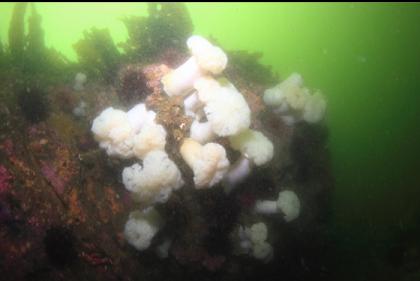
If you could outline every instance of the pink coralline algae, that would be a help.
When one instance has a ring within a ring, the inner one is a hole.
[[[9,172],[4,166],[0,165],[0,194],[7,192],[10,188],[11,187],[10,182],[10,181],[12,178],[11,174]]]
[[[204,258],[202,262],[202,265],[208,270],[213,272],[218,270],[221,269],[226,259],[226,257],[219,255],[215,256],[211,256],[207,254]]]
[[[198,263],[202,265],[206,269],[213,272],[220,270],[223,266],[226,260],[226,256],[218,255],[212,256],[203,248],[197,247],[199,248],[189,248],[189,249],[181,247],[174,247],[172,252],[179,263],[183,264],[194,263]]]
[[[79,257],[80,257],[85,261],[91,265],[96,266],[103,266],[112,265],[113,263],[111,259],[104,254],[99,251],[98,252],[97,246],[91,243],[83,243],[83,246],[84,250],[83,250],[79,253]]]
[[[104,257],[100,254],[96,253],[91,253],[81,252],[79,255],[81,258],[91,265],[96,266],[108,265],[112,265],[112,260],[106,257]]]
[[[54,188],[57,194],[61,195],[64,191],[65,187],[65,183],[57,174],[53,166],[44,162],[42,165],[41,171],[44,176],[48,181]]]

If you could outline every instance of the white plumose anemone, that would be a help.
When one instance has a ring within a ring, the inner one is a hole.
[[[226,152],[223,146],[215,143],[209,143],[202,145],[198,142],[190,138],[186,138],[181,146],[180,151],[183,158],[188,165],[194,172],[194,182],[197,189],[209,188],[221,181],[229,167],[230,163],[226,156]]]
[[[197,117],[199,117],[198,111],[203,105],[200,101],[196,92],[194,92],[184,99],[184,111],[185,115],[189,116],[195,119]]]
[[[225,68],[227,64],[228,60],[226,55],[221,48],[213,45],[206,39],[202,37],[197,35],[192,35],[187,41],[187,45],[193,56],[197,61],[197,63],[200,67],[202,69],[209,73],[217,75],[221,73]]]
[[[251,227],[244,227],[240,226],[238,231],[238,235],[240,240],[240,247],[242,252],[251,255],[257,259],[267,262],[271,260],[273,256],[273,249],[271,245],[266,241],[268,237],[268,232],[266,224],[262,222],[253,224]]]
[[[284,218],[286,222],[289,222],[294,220],[299,217],[300,211],[300,201],[296,194],[293,191],[287,190],[279,193],[279,196],[277,202],[277,206],[280,211],[284,214]]]
[[[246,129],[238,134],[230,137],[229,140],[232,148],[241,152],[243,154],[234,164],[226,175],[224,181],[226,193],[230,193],[233,189],[236,186],[246,178],[251,173],[253,165],[259,166],[264,165],[272,159],[274,155],[274,146],[270,140],[260,132],[250,129]]]
[[[204,144],[213,140],[217,137],[216,136],[212,129],[211,123],[207,121],[208,122],[199,122],[198,120],[194,120],[190,128],[190,138],[191,138],[197,141],[202,144]]]
[[[162,126],[155,123],[154,121],[156,113],[152,111],[148,111],[143,103],[139,103],[127,112],[110,107],[101,112],[99,116],[94,119],[91,130],[94,134],[95,139],[99,142],[101,148],[105,149],[108,155],[115,156],[125,159],[136,156],[142,160],[150,150],[163,150],[166,143],[166,132]]]
[[[127,117],[125,112],[121,110],[115,109],[112,107],[110,107],[102,111],[100,115],[94,119],[92,127],[92,131],[96,140],[100,142],[100,141],[104,141],[109,139],[109,135],[111,131],[119,126],[119,125],[127,122]]]
[[[134,137],[133,144],[133,150],[134,154],[137,158],[142,159],[151,151],[155,150],[159,150],[164,151],[166,143],[166,137],[167,133],[166,132],[162,125],[157,124],[153,122],[151,122],[144,125],[139,134]]]
[[[311,123],[316,123],[320,121],[321,121],[325,114],[327,103],[325,99],[325,98],[320,91],[317,91],[317,92],[310,96],[304,108],[302,117],[306,122]]]
[[[260,200],[255,203],[254,209],[256,213],[263,214],[269,214],[267,215],[279,213],[283,214],[285,221],[288,222],[295,220],[299,216],[300,212],[300,201],[296,193],[290,190],[285,190],[280,192],[277,201],[264,200]]]
[[[132,191],[134,200],[150,204],[159,203],[165,203],[169,198],[173,190],[176,190],[184,184],[180,171],[176,165],[168,156],[164,151],[155,150],[148,153],[144,159],[143,164],[143,168],[140,164],[135,164],[129,167],[124,168],[122,175],[123,182],[127,190]]]
[[[213,78],[214,77],[208,76],[204,76],[199,79],[194,83],[194,87],[197,92],[196,93],[197,96],[199,100],[200,101],[205,104],[209,102],[210,100],[214,95],[219,93],[221,87],[218,81]]]
[[[247,129],[236,135],[229,137],[230,144],[233,149],[241,151],[248,158],[252,160],[255,165],[260,166],[268,162],[273,158],[274,152],[274,147],[272,143],[265,135],[258,131],[250,129]]]
[[[213,45],[203,37],[195,35],[187,39],[187,45],[192,56],[183,64],[163,77],[161,81],[165,92],[170,96],[187,94],[189,90],[191,90],[196,80],[207,74],[220,74],[225,69],[228,60],[226,55],[220,48]]]
[[[140,103],[131,108],[127,113],[127,115],[128,121],[135,132],[137,133],[141,130],[144,125],[149,123],[154,122],[156,114],[154,111],[148,110],[147,111],[146,106],[144,103]]]
[[[151,245],[152,240],[163,224],[163,220],[157,211],[152,207],[150,207],[142,211],[135,211],[130,213],[129,218],[125,225],[124,231],[124,235],[128,243],[140,251],[147,249]]]
[[[245,99],[239,91],[230,82],[225,79],[221,79],[218,81],[208,77],[204,77],[195,83],[195,87],[200,101],[205,104],[204,109],[207,119],[210,123],[215,134],[222,137],[231,136],[237,134],[243,130],[249,128],[251,121],[251,111]]]
[[[108,155],[114,155],[123,158],[129,158],[133,156],[132,149],[133,142],[132,141],[135,133],[129,123],[126,113],[123,111],[110,107],[102,111],[100,115],[94,119],[91,130],[94,134],[95,139],[100,143],[100,147],[106,150]]]

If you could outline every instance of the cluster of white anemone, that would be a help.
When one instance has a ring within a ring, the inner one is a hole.
[[[225,186],[225,191],[229,191],[250,174],[254,165],[259,166],[266,164],[273,158],[274,147],[271,141],[261,132],[251,129],[251,111],[245,99],[233,84],[221,76],[229,61],[223,51],[200,36],[192,36],[186,41],[192,55],[186,62],[163,77],[161,81],[166,94],[170,96],[183,96],[185,113],[194,119],[190,131],[190,136],[184,139],[180,149],[180,153],[185,162],[193,170],[195,189],[211,188],[222,182]],[[143,162],[124,168],[122,178],[125,188],[131,192],[134,200],[145,204],[147,208],[141,211],[132,212],[125,226],[125,236],[129,243],[139,250],[148,248],[153,238],[163,224],[163,220],[154,208],[154,204],[167,202],[172,192],[185,184],[179,169],[165,152],[166,134],[164,127],[155,122],[156,113],[146,108],[145,104],[139,103],[127,112],[111,107],[104,110],[93,122],[92,131],[101,148],[109,155],[126,159],[135,157]],[[303,119],[308,120],[319,119],[320,112],[326,106],[317,100],[312,101],[295,78],[265,92],[264,100],[268,105],[304,110]],[[259,259],[267,260],[272,254],[272,247],[266,242],[267,234],[266,227],[259,224],[247,229],[242,229],[241,237],[248,241],[253,255]],[[288,196],[283,203],[257,202],[255,208],[257,212],[268,214],[281,210],[285,215],[286,222],[295,219],[299,213],[286,208],[297,204],[288,202],[292,197]],[[241,157],[232,165],[227,157],[225,147],[212,141],[218,137],[227,137],[231,147],[241,153]],[[310,110],[308,104],[316,104]],[[301,102],[301,97],[307,100]],[[258,236],[260,232],[266,234]]]
[[[127,112],[110,107],[101,112],[99,116],[94,119],[92,127],[92,131],[101,148],[105,149],[108,155],[119,157],[125,159],[136,157],[143,160],[149,151],[156,150],[163,150],[166,143],[166,132],[163,127],[154,121],[156,114],[152,111],[147,111],[145,104],[138,104]]]
[[[249,227],[240,225],[237,230],[235,240],[239,242],[238,244],[239,248],[238,254],[246,254],[264,262],[268,262],[274,257],[274,249],[268,241],[268,230],[266,224],[263,222],[258,222]],[[257,200],[254,206],[254,213],[262,215],[271,215],[280,214],[283,218],[284,221],[288,223],[297,219],[300,213],[300,201],[296,193],[290,190],[284,190],[279,193],[277,200],[273,201],[269,200]]]
[[[186,42],[192,56],[186,62],[162,78],[162,82],[165,92],[170,96],[176,95],[185,97],[184,102],[185,114],[193,118],[189,138],[185,139],[181,146],[181,154],[184,160],[193,171],[195,187],[199,189],[210,188],[224,180],[227,192],[252,172],[252,165],[263,165],[272,159],[274,151],[273,145],[269,139],[260,132],[250,129],[251,119],[251,111],[244,97],[233,84],[223,77],[222,73],[227,65],[228,59],[225,53],[218,47],[213,45],[201,36],[191,36]],[[232,148],[241,152],[242,156],[233,166],[227,158],[225,148],[213,141],[218,137],[228,137]]]
[[[149,206],[146,210],[132,212],[125,226],[125,236],[129,243],[139,250],[143,250],[149,247],[152,239],[162,225],[162,219],[152,205],[156,203],[163,203],[168,200],[173,190],[180,188],[184,183],[181,173],[176,165],[169,157],[165,151],[166,139],[167,134],[163,126],[155,122],[156,113],[146,108],[145,104],[141,103],[126,112],[110,107],[104,110],[93,122],[92,131],[101,148],[105,149],[108,155],[126,159],[135,157],[142,161],[142,165],[136,163],[129,167],[123,168],[122,179],[126,189],[130,191],[134,200],[141,202]]]
[[[291,125],[302,120],[311,123],[316,123],[323,119],[326,109],[327,103],[325,98],[319,90],[313,93],[307,88],[303,86],[303,79],[301,75],[297,73],[292,73],[289,77],[274,87],[265,91],[263,98],[264,101],[267,106],[272,107],[274,112],[279,115],[286,124]]]

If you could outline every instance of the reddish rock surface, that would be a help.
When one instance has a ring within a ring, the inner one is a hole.
[[[309,206],[302,218],[304,224],[288,228],[278,221],[271,225],[283,240],[272,240],[281,257],[290,255],[292,260],[299,258],[292,254],[296,240],[301,241],[321,226],[319,219],[326,206],[320,198],[330,192],[332,179],[329,173],[328,151],[322,148],[326,138],[316,133],[317,129],[287,127],[264,110],[261,98],[263,86],[231,80],[246,97],[253,114],[253,127],[266,133],[273,141],[278,153],[270,165],[258,169],[228,197],[220,187],[210,191],[197,191],[191,186],[192,178],[190,170],[178,155],[179,142],[187,135],[192,120],[183,114],[182,99],[165,96],[159,79],[171,69],[163,64],[141,65],[127,65],[121,73],[120,85],[115,87],[92,83],[86,86],[87,95],[83,97],[88,105],[88,114],[83,118],[76,119],[68,108],[61,112],[68,97],[50,99],[55,111],[47,120],[33,125],[26,123],[22,117],[9,115],[5,122],[10,125],[0,132],[0,272],[6,280],[186,280],[251,280],[262,272],[261,263],[247,257],[233,255],[229,235],[237,225],[253,218],[251,208],[256,198],[273,198],[284,185],[299,191]],[[173,194],[168,203],[157,207],[165,215],[167,222],[149,250],[139,253],[125,242],[122,232],[129,213],[137,207],[121,183],[121,170],[128,162],[111,159],[101,150],[93,139],[90,130],[92,120],[106,107],[124,105],[128,107],[144,99],[149,107],[157,112],[157,119],[168,131],[167,151],[180,167],[188,184]],[[163,237],[171,237],[173,241],[167,260],[160,260],[153,251]],[[289,267],[278,259],[266,268],[280,268],[286,277],[301,269]],[[128,97],[130,89],[138,89],[138,93]],[[313,247],[312,252],[323,245],[321,240]],[[296,141],[303,146],[297,148],[291,145]],[[227,146],[229,142],[220,138],[220,143]],[[58,87],[57,94],[68,91]],[[300,249],[300,254],[305,255],[307,250]]]

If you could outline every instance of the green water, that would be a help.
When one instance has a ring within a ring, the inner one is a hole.
[[[294,71],[300,71],[309,87],[322,89],[328,99],[327,121],[330,131],[329,141],[336,184],[334,194],[334,223],[336,232],[350,256],[353,252],[365,256],[370,245],[380,255],[381,244],[396,231],[407,228],[419,222],[420,210],[419,206],[420,130],[418,126],[420,95],[420,4],[364,4],[360,3],[310,4],[305,3],[287,4],[228,3],[208,4],[187,4],[197,34],[215,37],[224,48],[264,52],[262,63],[270,65],[284,78]],[[124,25],[118,19],[125,14],[147,15],[146,5],[142,3],[114,4],[64,4],[40,3],[36,5],[43,18],[46,44],[56,48],[74,61],[77,57],[71,45],[82,37],[82,31],[92,26],[109,28],[115,41],[125,41],[127,34]],[[0,38],[5,44],[13,3],[0,3]]]

